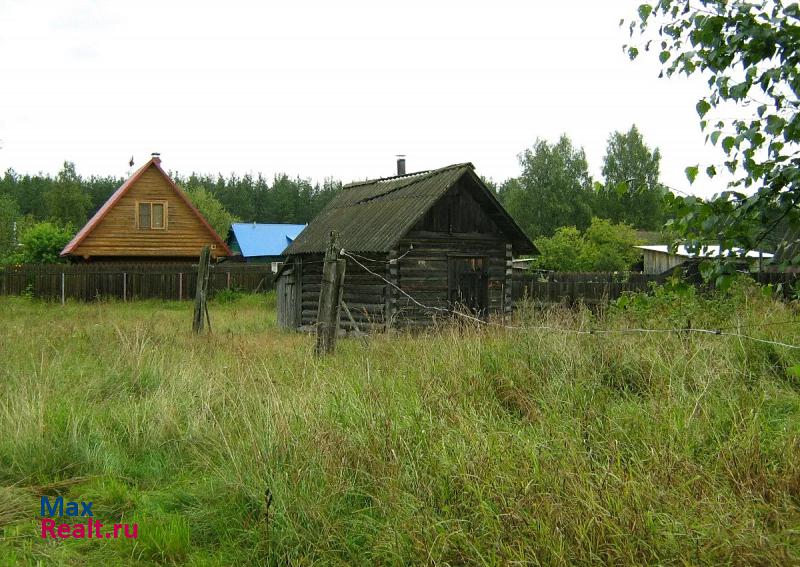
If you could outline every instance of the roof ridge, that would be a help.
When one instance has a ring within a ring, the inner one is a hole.
[[[405,174],[372,179],[361,181],[353,182],[343,185],[343,189],[376,183],[381,181],[385,181],[425,174],[429,173],[435,170],[423,170],[421,171],[413,172]]]
[[[392,188],[382,193],[361,199],[355,202],[354,204],[362,204],[381,198],[405,188],[433,177],[443,172],[461,168],[468,164],[455,164],[434,170],[429,170],[405,183]],[[468,165],[472,165],[470,162]]]
[[[470,162],[462,162],[434,169],[424,170],[398,175],[372,179],[361,181],[353,182],[343,185],[342,188],[344,189],[377,183],[379,182],[426,174],[436,173],[451,169],[468,166],[474,169],[474,165]]]

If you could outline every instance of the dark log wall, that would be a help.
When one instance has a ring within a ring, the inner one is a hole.
[[[399,251],[401,256],[407,252],[399,261],[399,287],[425,306],[449,310],[449,257],[455,255],[481,256],[486,258],[489,283],[488,301],[489,313],[499,313],[506,304],[505,291],[510,282],[506,282],[506,242],[497,236],[482,234],[445,234],[413,230],[400,244]],[[447,316],[434,310],[427,311],[399,292],[397,296],[396,317],[399,323],[415,325],[428,323],[434,315],[440,318]],[[409,251],[411,243],[414,248]]]
[[[432,206],[412,230],[418,230],[448,234],[467,233],[476,233],[500,236],[500,232],[494,221],[486,214],[484,209],[474,197],[474,186],[468,182],[465,177],[456,184]]]
[[[385,292],[386,282],[368,272],[353,261],[348,259],[344,282],[343,300],[360,331],[383,330],[385,323]],[[310,254],[302,256],[301,315],[301,326],[312,326],[316,324],[322,276],[323,255]],[[359,262],[377,274],[386,275],[386,254],[365,254],[362,255],[370,259],[358,258]],[[341,328],[352,330],[354,325],[344,308],[340,315]]]
[[[471,186],[460,182],[441,198],[400,242],[398,250],[399,257],[398,282],[401,288],[423,305],[445,309],[452,307],[449,303],[449,256],[480,256],[486,259],[489,284],[488,299],[489,314],[494,314],[510,310],[511,266],[510,248],[506,239],[473,196]],[[397,293],[395,316],[401,325],[427,324],[434,315],[441,317],[446,315],[432,310],[427,311],[402,294]]]

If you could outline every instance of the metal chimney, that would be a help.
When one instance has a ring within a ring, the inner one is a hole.
[[[406,174],[406,164],[405,155],[397,155],[397,176],[401,176]]]

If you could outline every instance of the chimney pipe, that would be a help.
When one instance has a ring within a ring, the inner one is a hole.
[[[406,174],[406,164],[405,155],[397,155],[397,176],[401,176]]]
[[[159,163],[160,163],[160,152],[152,152],[151,154],[151,158],[154,162]]]

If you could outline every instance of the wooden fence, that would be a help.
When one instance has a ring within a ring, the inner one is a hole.
[[[86,301],[102,298],[115,298],[126,300],[155,298],[169,300],[193,299],[196,291],[197,265],[189,263],[174,264],[144,263],[126,264],[64,264],[8,266],[0,268],[0,295],[28,295],[39,298],[54,300],[76,299]],[[209,281],[209,290],[211,294],[227,289],[251,292],[272,290],[274,282],[270,264],[245,264],[223,263],[212,266]]]
[[[527,299],[546,304],[556,303],[573,304],[580,302],[590,305],[602,304],[618,298],[625,292],[637,292],[650,290],[651,284],[663,284],[669,275],[652,275],[637,273],[587,273],[555,272],[532,274],[523,272],[513,274],[512,296],[514,300]],[[780,285],[780,294],[785,300],[794,298],[796,290],[800,291],[798,284],[799,273],[780,273],[760,272],[752,274],[753,278],[762,285],[771,284],[777,289]],[[699,284],[699,280],[691,283]]]
[[[651,282],[663,283],[664,278],[660,276],[635,273],[593,273],[552,272],[540,274],[521,273],[513,275],[512,297],[515,301],[526,298],[542,303],[558,303],[573,304],[579,301],[591,305],[603,303],[616,299],[628,291],[647,291],[650,287]]]
[[[12,266],[0,267],[0,295],[24,295],[51,300],[74,299],[88,301],[100,298],[116,298],[126,300],[153,298],[171,300],[193,299],[196,291],[196,264],[186,263],[178,264],[148,263],[110,264],[64,264]],[[666,276],[635,273],[586,273],[556,272],[537,274],[523,272],[513,274],[512,296],[515,301],[526,298],[543,303],[560,303],[573,304],[579,302],[594,305],[616,299],[628,291],[648,291],[651,282],[664,283]],[[227,289],[249,292],[268,291],[274,288],[274,278],[269,264],[222,263],[212,266],[209,282],[210,294]],[[780,286],[782,296],[787,299],[794,298],[800,274],[762,272],[752,275],[759,283]]]
[[[780,289],[780,295],[787,300],[794,299],[800,290],[800,273],[794,272],[790,273],[778,272],[760,272],[755,275],[756,279],[760,284],[765,285],[769,284],[775,287],[776,291]]]

